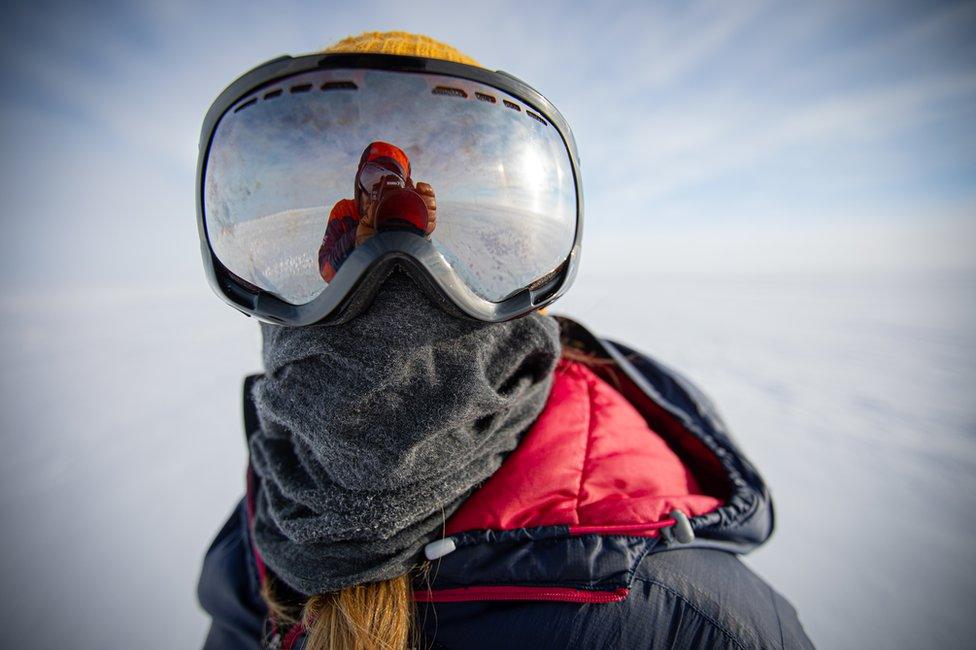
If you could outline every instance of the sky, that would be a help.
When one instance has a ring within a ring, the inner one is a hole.
[[[283,2],[267,5],[220,2],[195,3],[6,3],[3,12],[0,123],[3,237],[0,261],[7,289],[68,291],[78,287],[193,285],[201,280],[193,198],[197,143],[203,115],[220,90],[247,69],[282,53],[307,53],[360,30],[400,28],[423,32],[452,43],[490,68],[503,69],[530,82],[559,108],[574,129],[582,161],[586,222],[583,273],[597,274],[643,268],[782,271],[972,269],[976,230],[976,4],[931,2],[787,3],[751,1],[668,3],[353,3]]]

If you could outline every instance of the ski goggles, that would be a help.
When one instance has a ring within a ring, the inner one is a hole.
[[[219,296],[240,311],[269,322],[288,325],[345,322],[368,305],[383,280],[398,269],[408,274],[446,311],[484,321],[504,321],[548,305],[568,289],[577,271],[582,230],[582,195],[576,146],[566,121],[542,95],[509,74],[435,59],[373,54],[316,54],[275,59],[241,76],[216,99],[203,122],[197,176],[197,215],[203,258],[210,283]]]

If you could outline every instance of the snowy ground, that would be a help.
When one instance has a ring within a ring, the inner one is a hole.
[[[511,286],[523,286],[557,267],[564,259],[572,244],[573,234],[556,220],[525,210],[491,208],[472,202],[438,200],[437,226],[430,239],[461,276],[487,298],[497,300],[505,296]],[[246,280],[295,304],[303,304],[317,296],[325,286],[319,274],[318,254],[328,219],[328,211],[321,207],[293,209],[223,227],[216,225],[210,235],[218,258],[231,270]],[[482,261],[478,268],[459,263],[461,259]],[[537,268],[527,268],[524,260],[541,260]]]
[[[964,647],[976,634],[973,534],[976,529],[976,276],[951,276],[736,276],[684,274],[617,278],[585,276],[555,310],[575,316],[601,333],[639,347],[684,370],[714,396],[732,428],[773,488],[779,529],[768,545],[748,557],[748,562],[793,601],[814,641],[823,647]],[[0,443],[0,575],[7,599],[0,615],[7,647],[140,648],[198,648],[208,623],[194,601],[194,585],[204,550],[241,492],[245,459],[240,426],[240,379],[259,367],[257,325],[219,303],[202,282],[188,290],[68,292],[0,300],[4,363],[0,372],[3,404]]]

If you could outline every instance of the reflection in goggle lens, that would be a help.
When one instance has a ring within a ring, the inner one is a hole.
[[[235,275],[296,305],[315,299],[361,243],[390,229],[425,236],[472,291],[488,300],[499,301],[552,272],[566,260],[574,240],[577,214],[575,182],[567,149],[555,128],[514,98],[492,87],[461,79],[425,74],[359,70],[326,70],[297,75],[240,101],[217,125],[206,162],[204,212],[208,236],[217,258]]]

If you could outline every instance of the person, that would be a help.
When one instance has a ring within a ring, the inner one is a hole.
[[[468,271],[455,274],[428,242],[410,233],[388,237],[356,271],[356,280],[307,305],[278,307],[267,291],[256,298],[206,251],[203,258],[219,295],[237,308],[261,318],[264,371],[244,380],[244,426],[250,456],[245,493],[205,554],[197,598],[212,620],[204,648],[386,648],[812,648],[792,605],[738,558],[768,540],[775,525],[771,495],[757,470],[737,445],[708,398],[682,374],[622,343],[599,337],[571,319],[543,312],[571,283],[581,235],[578,206],[559,198],[547,210],[569,209],[564,234],[572,242],[555,271],[525,248],[525,286],[506,286],[495,301],[477,297],[479,277],[491,277],[492,260],[483,255],[454,255]],[[477,63],[443,42],[403,32],[370,32],[341,41],[321,55],[267,64],[213,107],[213,116],[232,115],[287,70],[304,89],[304,74],[323,75],[321,85],[346,83],[351,65],[374,71],[357,89],[381,87],[388,75],[425,75],[431,92],[416,95],[418,125],[437,101],[468,108],[497,144],[511,135],[514,157],[535,134],[566,145],[549,160],[535,150],[526,154],[537,167],[533,182],[579,177],[572,136],[558,112],[527,87],[477,67]],[[491,202],[496,189],[468,157],[481,202]],[[528,236],[533,223],[505,220],[510,239]],[[208,119],[203,138],[216,142],[214,121]],[[458,211],[442,219],[490,218]]]
[[[410,173],[410,163],[405,151],[387,142],[375,141],[366,146],[360,158],[354,181],[354,199],[341,199],[335,203],[329,214],[325,233],[318,252],[318,260],[321,276],[326,282],[330,282],[354,248],[361,245],[376,232],[375,218],[379,202],[375,196],[375,186],[381,182],[381,178],[366,177],[369,172],[387,174],[396,179],[400,187],[414,191],[422,200],[425,206],[422,232],[429,237],[436,227],[436,197],[432,187],[427,183],[419,182],[414,185]]]

